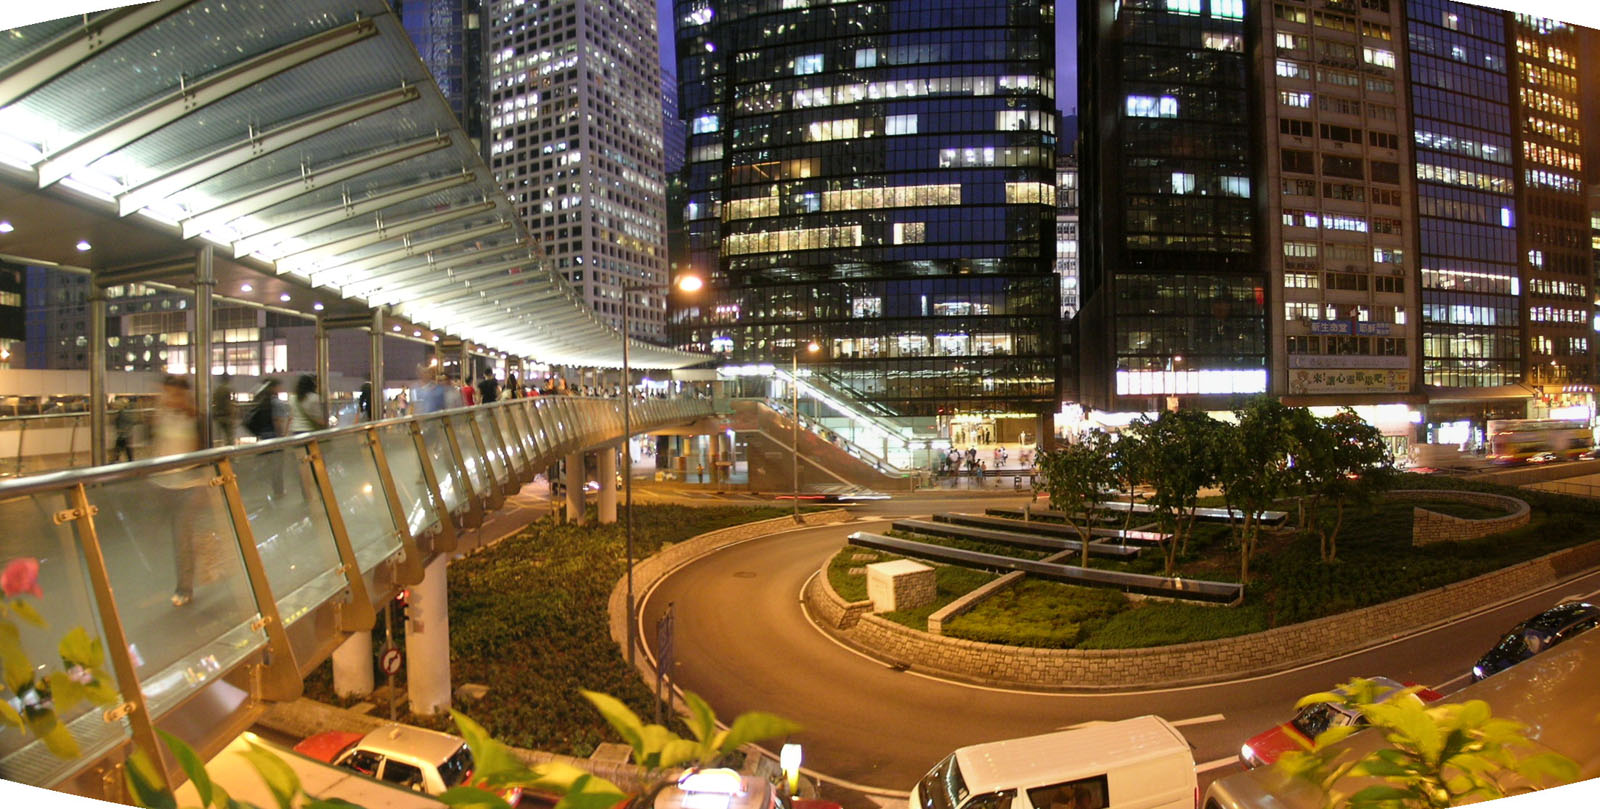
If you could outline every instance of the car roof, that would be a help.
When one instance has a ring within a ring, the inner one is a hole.
[[[1600,607],[1585,602],[1575,602],[1559,605],[1543,612],[1524,622],[1523,627],[1536,629],[1546,632],[1555,632],[1575,621],[1590,617],[1600,611]]]
[[[1127,765],[1190,749],[1188,743],[1176,729],[1160,717],[1148,715],[1116,722],[1106,722],[1049,734],[975,745],[959,749],[954,753],[963,780],[973,795],[1021,786],[1053,783],[1081,770],[1104,771],[1114,765]]]
[[[387,725],[368,732],[359,744],[361,748],[387,755],[394,755],[441,763],[456,753],[465,744],[461,738],[433,730],[401,725]]]

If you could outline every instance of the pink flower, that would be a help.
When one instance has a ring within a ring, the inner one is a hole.
[[[0,588],[9,599],[25,592],[37,598],[42,598],[42,593],[38,585],[39,561],[32,557],[20,557],[9,561],[0,573]]]

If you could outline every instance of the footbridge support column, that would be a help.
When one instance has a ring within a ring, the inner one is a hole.
[[[449,554],[440,554],[425,569],[423,581],[411,587],[408,605],[408,619],[405,632],[408,694],[412,712],[421,715],[434,715],[446,712],[451,706],[451,680],[446,578]]]
[[[617,522],[617,458],[618,446],[607,446],[597,452],[597,461],[599,488],[598,495],[598,523],[603,524],[611,524]],[[626,452],[626,441],[623,446]]]
[[[371,635],[369,631],[361,630],[351,635],[333,651],[333,682],[336,695],[343,697],[365,697],[374,690],[374,673]]]
[[[584,455],[578,452],[567,455],[565,463],[566,515],[568,522],[581,526],[586,524],[584,485]]]

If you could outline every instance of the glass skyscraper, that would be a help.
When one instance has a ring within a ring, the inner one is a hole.
[[[1082,301],[1078,327],[1084,403],[1107,410],[1144,410],[1171,397],[1227,397],[1264,391],[1267,383],[1266,273],[1257,248],[1259,236],[1251,185],[1257,169],[1259,101],[1252,89],[1244,0],[1087,0],[1079,4],[1081,229],[1086,236],[1080,256]]]
[[[1030,414],[1055,412],[1058,292],[1054,271],[1055,219],[1054,5],[1048,0],[897,0],[822,4],[795,0],[680,0],[675,8],[681,109],[689,128],[685,215],[693,267],[709,277],[708,289],[679,303],[675,336],[682,347],[716,353],[723,361],[788,363],[794,351],[833,387],[908,417],[970,412]],[[822,346],[815,356],[802,349],[812,339]]]

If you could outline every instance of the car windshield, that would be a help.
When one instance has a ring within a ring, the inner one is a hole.
[[[474,762],[471,751],[467,746],[463,745],[449,758],[439,765],[438,769],[442,781],[447,788],[460,785],[464,779],[470,775],[474,767]]]
[[[925,776],[919,784],[918,792],[921,798],[921,809],[955,809],[969,796],[970,792],[962,777],[954,755],[948,757]]]
[[[1320,734],[1333,726],[1339,715],[1331,703],[1320,703],[1308,707],[1300,712],[1292,721],[1293,726],[1308,738],[1314,740]]]

